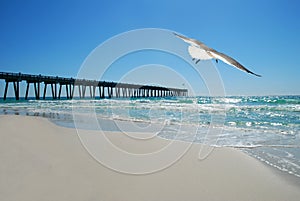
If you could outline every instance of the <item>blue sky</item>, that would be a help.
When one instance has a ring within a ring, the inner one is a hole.
[[[216,65],[224,83],[226,94],[231,95],[259,95],[300,94],[300,63],[299,59],[300,47],[300,14],[299,10],[300,5],[299,1],[278,1],[274,0],[266,1],[215,1],[187,0],[183,1],[173,0],[154,0],[124,1],[120,0],[110,1],[78,1],[74,0],[50,1],[43,0],[31,1],[0,0],[0,71],[19,72],[50,75],[56,75],[69,77],[76,76],[83,62],[93,49],[110,38],[118,34],[135,29],[148,28],[159,28],[172,30],[185,35],[199,40],[219,51],[227,54],[235,58],[248,68],[264,77],[260,78],[242,72],[220,62]],[[1,83],[0,91],[2,91],[3,83]],[[114,79],[112,75],[109,79]]]

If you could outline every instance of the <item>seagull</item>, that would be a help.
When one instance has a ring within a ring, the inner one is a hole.
[[[227,55],[217,51],[207,46],[203,43],[195,39],[190,38],[174,33],[174,35],[181,39],[185,42],[189,44],[188,51],[194,62],[195,60],[195,64],[202,60],[206,60],[215,59],[217,64],[219,59],[220,60],[227,64],[235,67],[241,70],[259,77],[261,77],[262,76],[252,72],[246,68],[237,61],[231,57]]]

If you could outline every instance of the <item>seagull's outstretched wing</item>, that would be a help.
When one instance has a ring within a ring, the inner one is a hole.
[[[173,34],[187,43],[189,43],[189,44],[200,48],[207,51],[216,51],[213,49],[208,47],[203,43],[195,39],[185,37],[185,36],[180,35],[176,33]]]
[[[260,77],[262,76],[260,75],[259,75],[255,73],[254,73],[246,68],[237,61],[231,57],[222,53],[218,52],[214,50],[215,51],[210,51],[210,52],[214,57],[223,61],[223,62],[235,67],[241,70],[254,75]]]
[[[215,50],[214,49],[207,46],[203,43],[195,39],[188,38],[184,36],[174,33],[174,35],[178,37],[187,43],[188,43],[193,46],[198,47],[206,51],[212,55],[215,58],[223,61],[223,62],[235,67],[241,70],[259,77],[261,77],[262,76],[255,73],[254,73],[246,68],[230,56],[226,55]]]

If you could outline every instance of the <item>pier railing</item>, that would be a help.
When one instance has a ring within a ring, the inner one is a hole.
[[[29,91],[31,83],[34,87],[35,99],[45,99],[47,91],[48,86],[52,87],[51,88],[52,99],[60,99],[62,93],[63,87],[65,90],[66,98],[71,100],[74,96],[74,92],[76,87],[78,88],[78,92],[79,98],[86,98],[86,92],[89,87],[89,97],[92,98],[122,98],[120,97],[127,98],[134,97],[138,98],[147,97],[157,97],[180,96],[188,96],[188,89],[171,88],[159,86],[144,85],[124,83],[110,82],[83,79],[67,78],[55,76],[35,75],[19,73],[0,72],[0,80],[5,80],[5,85],[3,99],[6,100],[8,91],[8,86],[12,82],[14,91],[15,99],[18,100],[20,99],[20,82],[24,81],[27,83],[25,95],[25,99],[29,99],[28,98]],[[42,83],[43,85],[43,94],[40,93]],[[100,91],[96,97],[96,90]]]

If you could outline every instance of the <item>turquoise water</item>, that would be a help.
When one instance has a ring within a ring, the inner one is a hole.
[[[234,96],[232,97],[196,97],[164,98],[133,99],[73,100],[31,100],[27,101],[23,100],[19,101],[9,100],[4,102],[0,100],[0,114],[9,114],[37,116],[43,116],[62,126],[74,127],[74,126],[85,129],[95,129],[138,132],[142,131],[149,132],[155,132],[159,136],[165,138],[209,144],[213,146],[223,146],[239,148],[248,154],[261,160],[268,164],[298,177],[300,177],[300,96],[258,96],[244,97]],[[93,126],[89,120],[92,113],[94,118],[97,118],[99,124]],[[74,114],[77,118],[76,124],[74,124]]]

